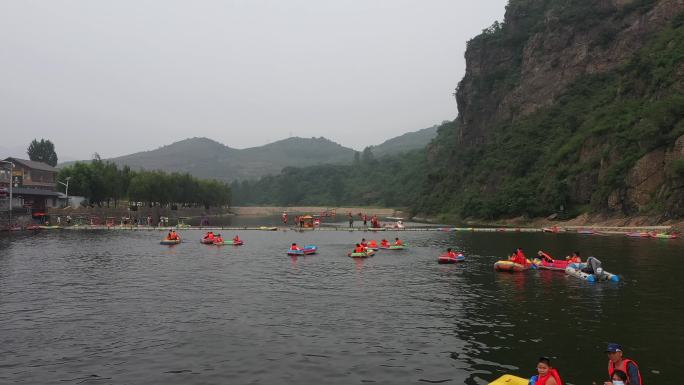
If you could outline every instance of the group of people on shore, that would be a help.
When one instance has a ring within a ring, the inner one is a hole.
[[[638,366],[636,362],[623,356],[622,345],[615,343],[609,343],[605,352],[608,356],[608,381],[604,381],[602,385],[643,385],[641,374]],[[563,383],[558,370],[552,367],[550,359],[546,357],[542,357],[538,360],[537,367],[537,375],[532,377],[530,381],[530,385],[562,385]],[[592,385],[600,385],[595,382]]]

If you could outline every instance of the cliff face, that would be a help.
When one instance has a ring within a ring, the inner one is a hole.
[[[541,215],[587,211],[618,211],[629,214],[645,212],[670,216],[684,216],[684,124],[681,119],[684,114],[684,0],[510,0],[503,23],[496,23],[468,43],[466,55],[467,71],[457,90],[459,115],[455,122],[441,128],[439,136],[430,149],[433,168],[425,199],[417,210],[429,212],[442,205],[463,216]]]
[[[497,122],[520,117],[552,104],[568,85],[582,75],[608,72],[629,59],[648,42],[650,38],[684,10],[684,0],[639,1],[635,0],[568,1],[560,3],[544,0],[512,0],[508,7],[503,25],[491,29],[470,42],[466,55],[467,73],[456,90],[464,143],[471,144],[479,143],[487,137],[487,128]]]

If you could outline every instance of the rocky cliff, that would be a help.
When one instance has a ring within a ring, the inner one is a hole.
[[[670,216],[684,216],[684,124],[681,119],[684,114],[684,0],[510,0],[503,23],[496,23],[469,42],[466,54],[467,71],[456,92],[459,114],[455,121],[440,128],[440,134],[430,149],[432,165],[425,196],[417,209],[424,212],[434,212],[445,206],[460,215],[490,217],[524,215],[535,216],[556,213],[568,215],[584,211],[646,213]]]

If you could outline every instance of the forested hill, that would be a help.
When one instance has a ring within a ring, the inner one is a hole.
[[[543,216],[555,213],[565,216],[587,211],[674,216],[684,215],[684,40],[684,2],[677,0],[590,1],[586,0],[510,0],[503,23],[496,23],[468,43],[466,56],[467,70],[457,89],[459,115],[457,121],[443,127],[428,153],[430,172],[416,211],[432,213],[450,211],[464,217]]]
[[[375,157],[379,157],[395,155],[415,150],[424,148],[436,137],[437,133],[438,125],[437,125],[417,131],[407,133],[402,135],[388,140],[376,146],[371,146],[371,151]]]
[[[652,214],[667,217],[684,217],[684,14],[683,0],[510,0],[504,21],[488,28],[467,43],[466,72],[456,91],[459,115],[455,121],[439,126],[437,138],[424,150],[397,157],[377,159],[367,152],[355,165],[322,169],[286,169],[283,174],[251,184],[233,186],[244,201],[285,204],[303,202],[408,205],[417,213],[483,218],[558,215],[565,218],[586,211],[628,214]]]

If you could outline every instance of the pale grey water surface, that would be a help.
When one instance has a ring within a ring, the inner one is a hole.
[[[539,355],[551,356],[568,384],[585,384],[606,379],[605,342],[614,341],[624,344],[628,356],[639,362],[647,384],[674,384],[682,365],[678,352],[684,341],[681,318],[684,312],[679,264],[684,256],[682,240],[629,239],[619,236],[585,236],[565,234],[319,231],[240,232],[246,244],[240,248],[199,245],[200,230],[180,231],[186,242],[172,247],[157,244],[163,233],[152,231],[64,231],[0,235],[0,384],[411,384],[422,383],[485,384],[504,373],[532,375]],[[533,271],[522,274],[495,273],[491,265],[519,245],[529,253],[543,248],[553,255],[565,255],[576,249],[599,257],[607,270],[622,275],[622,283],[589,284],[559,272]],[[361,237],[381,239],[399,234],[411,247],[403,252],[382,251],[368,260],[349,259],[346,254]],[[314,256],[291,258],[284,254],[289,242],[318,244],[320,252]],[[436,258],[449,245],[465,252],[468,261],[458,265],[437,265]]]

